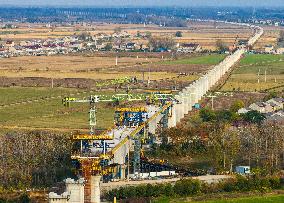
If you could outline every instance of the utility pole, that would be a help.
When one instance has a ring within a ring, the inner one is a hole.
[[[150,76],[151,68],[152,60],[151,63],[148,67],[148,87],[150,84],[150,78],[151,74]],[[148,61],[148,58],[145,59]]]
[[[116,56],[116,62],[115,64],[117,67],[118,63],[118,56]]]
[[[214,98],[216,98],[218,96],[210,95],[207,97],[211,98],[211,107],[213,111],[214,109]]]
[[[267,81],[267,70],[265,68],[265,84]]]
[[[51,82],[51,88],[54,88],[54,82],[52,77]]]
[[[259,68],[258,75],[258,83],[260,83],[260,76],[259,78],[260,74],[260,70]]]
[[[149,65],[148,74],[148,87],[150,84],[150,67]]]

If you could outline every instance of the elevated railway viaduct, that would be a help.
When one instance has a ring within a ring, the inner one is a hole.
[[[140,173],[140,158],[141,142],[150,134],[155,135],[160,128],[166,128],[175,127],[188,112],[192,111],[192,106],[200,101],[203,96],[237,63],[246,52],[249,47],[255,44],[258,39],[263,35],[263,28],[254,25],[234,23],[229,23],[240,26],[247,26],[254,30],[254,35],[248,41],[248,46],[237,49],[235,52],[228,56],[220,63],[201,77],[176,95],[174,100],[165,102],[163,106],[147,106],[148,116],[147,120],[135,128],[121,127],[114,129],[107,134],[113,137],[111,140],[105,140],[102,142],[94,141],[94,146],[103,145],[103,151],[95,147],[87,154],[75,154],[72,158],[80,161],[85,182],[81,178],[77,181],[70,180],[66,180],[67,192],[61,195],[53,193],[49,193],[49,202],[75,202],[100,203],[100,182],[104,176],[110,176],[117,180],[123,180],[128,179],[131,174],[134,177],[139,177]],[[129,155],[131,150],[134,154],[133,165],[133,169],[130,173],[129,164]]]

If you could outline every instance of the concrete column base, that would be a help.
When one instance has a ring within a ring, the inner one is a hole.
[[[100,182],[101,176],[91,176],[91,203],[100,203]]]

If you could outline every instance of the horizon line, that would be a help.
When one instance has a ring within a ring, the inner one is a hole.
[[[94,5],[90,6],[86,5],[75,5],[77,4],[71,5],[64,5],[60,4],[56,5],[34,5],[36,4],[24,5],[4,4],[3,3],[0,7],[1,8],[5,7],[6,8],[174,8],[182,8],[186,9],[191,8],[248,8],[259,8],[266,9],[264,8],[273,9],[277,8],[280,9],[284,9],[284,5],[282,6],[255,6],[250,6],[230,5],[232,6],[225,5],[221,5],[217,6],[213,5],[190,5],[186,6],[172,5],[158,6],[160,5],[123,5],[119,6],[105,5]]]

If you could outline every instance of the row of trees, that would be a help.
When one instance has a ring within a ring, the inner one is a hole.
[[[208,135],[208,140],[203,144],[206,149],[206,155],[215,169],[219,171],[233,171],[233,167],[237,165],[248,165],[252,167],[261,169],[261,173],[266,174],[273,174],[281,169],[284,164],[283,154],[284,150],[284,129],[283,127],[271,124],[260,125],[251,125],[240,128],[236,128],[229,126],[224,126],[216,128],[212,128],[212,131]]]
[[[115,196],[118,199],[128,199],[130,203],[131,201],[135,202],[134,199],[141,198],[149,198],[147,199],[150,203],[149,199],[162,196],[165,197],[185,197],[192,196],[200,194],[208,194],[224,192],[243,192],[254,191],[267,192],[273,189],[281,189],[281,183],[280,178],[274,177],[259,178],[258,176],[248,177],[237,176],[236,178],[232,179],[224,180],[214,184],[209,184],[192,179],[184,179],[177,181],[173,186],[172,184],[144,185],[125,187],[123,187],[109,191],[106,196],[106,200],[112,201]]]
[[[9,133],[0,135],[0,187],[9,188],[19,188],[44,187],[52,185],[67,176],[71,176],[71,165],[70,155],[72,144],[68,136],[61,134],[55,134],[36,131],[35,132],[23,133]]]
[[[174,48],[175,42],[172,38],[166,37],[150,37],[149,42],[149,46],[151,50],[156,51],[165,50],[163,51],[172,50],[170,49]]]

